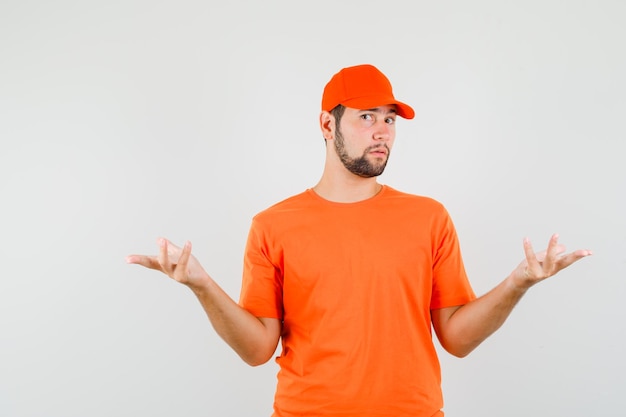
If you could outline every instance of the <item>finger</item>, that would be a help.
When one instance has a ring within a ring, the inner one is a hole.
[[[172,242],[166,239],[163,239],[167,241],[168,251],[169,254],[172,255],[178,254],[180,252],[181,248],[176,245]]]
[[[125,258],[127,263],[131,264],[135,264],[143,266],[147,268],[158,270],[162,270],[161,266],[156,256],[136,255],[130,255]]]
[[[556,258],[558,259],[565,252],[566,248],[565,246],[559,243],[557,246],[556,253]],[[543,250],[543,251],[536,253],[536,257],[540,263],[544,262],[545,259],[547,254],[547,250]]]
[[[175,277],[176,280],[180,281],[185,279],[188,272],[188,264],[191,254],[191,244],[188,240],[184,246],[181,254],[179,258],[176,270]]]
[[[558,256],[563,251],[559,251],[559,246],[558,241],[559,235],[556,233],[551,236],[543,263],[543,269],[547,271],[551,271],[553,267],[557,260]]]
[[[543,251],[535,253],[535,256],[540,264],[544,261],[547,253],[547,250],[543,250]]]
[[[558,269],[560,270],[565,268],[577,261],[585,257],[592,255],[592,252],[589,250],[578,250],[563,256],[559,260],[558,265]]]
[[[167,245],[167,252],[169,256],[170,262],[174,267],[177,263],[178,265],[180,255],[183,249],[179,247],[172,242],[166,239]]]
[[[158,258],[158,260],[163,269],[163,271],[169,275],[171,271],[171,263],[169,258],[168,249],[168,240],[163,238],[159,238],[158,242],[160,246],[160,252]]]
[[[527,266],[527,270],[534,270],[541,269],[539,262],[534,252],[530,239],[526,237],[523,242],[523,246],[526,258]]]

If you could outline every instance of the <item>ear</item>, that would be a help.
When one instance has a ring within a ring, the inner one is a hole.
[[[335,118],[331,114],[331,113],[327,111],[323,111],[320,115],[320,128],[322,132],[323,136],[326,140],[332,140],[335,136],[334,132],[335,128]]]

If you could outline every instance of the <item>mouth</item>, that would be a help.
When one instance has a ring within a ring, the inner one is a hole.
[[[386,149],[382,148],[377,148],[372,150],[368,153],[370,154],[377,157],[386,157],[388,153]]]

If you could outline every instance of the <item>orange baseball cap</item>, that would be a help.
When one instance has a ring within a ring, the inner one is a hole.
[[[354,109],[370,109],[378,106],[395,104],[397,108],[397,114],[406,119],[412,119],[415,114],[414,110],[408,105],[395,99],[390,81],[382,72],[372,65],[366,64],[343,68],[337,72],[325,86],[322,99],[322,110],[329,111],[340,104]]]

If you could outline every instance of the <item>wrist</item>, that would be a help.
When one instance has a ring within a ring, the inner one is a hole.
[[[520,279],[517,275],[515,271],[509,275],[506,280],[509,289],[514,292],[522,295],[533,285],[525,280]]]
[[[214,282],[206,272],[203,276],[190,282],[186,283],[187,287],[188,287],[198,296],[200,296],[211,292],[211,288],[214,284]]]

